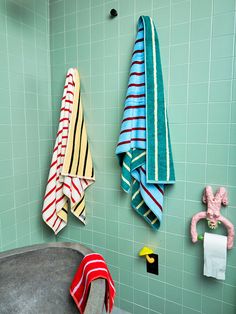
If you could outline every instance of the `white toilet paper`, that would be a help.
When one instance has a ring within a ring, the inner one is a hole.
[[[209,233],[205,233],[204,236],[204,275],[208,277],[213,277],[220,280],[225,280],[226,263],[227,259],[227,237],[225,236],[214,234]]]

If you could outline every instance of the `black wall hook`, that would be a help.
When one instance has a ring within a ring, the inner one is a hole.
[[[111,17],[113,18],[117,16],[118,14],[117,10],[115,9],[111,9],[110,14]]]

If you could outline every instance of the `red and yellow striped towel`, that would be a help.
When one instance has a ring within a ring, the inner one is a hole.
[[[94,170],[85,127],[80,91],[80,84],[79,75],[77,69],[69,69],[66,78],[62,100],[61,111],[58,131],[53,153],[43,206],[42,215],[44,220],[53,230],[57,234],[67,223],[67,219],[68,209],[70,208],[73,214],[81,220],[85,225],[85,202],[84,193],[85,189],[95,181]]]
[[[70,293],[74,300],[81,314],[84,313],[88,296],[90,284],[93,280],[100,278],[104,278],[106,281],[106,290],[105,303],[106,311],[111,313],[114,303],[115,296],[116,292],[113,280],[111,276],[105,261],[101,255],[96,253],[92,253],[85,256],[79,266],[72,283],[70,289]]]

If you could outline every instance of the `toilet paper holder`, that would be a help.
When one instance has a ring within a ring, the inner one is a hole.
[[[196,226],[199,220],[203,219],[207,219],[208,223],[208,227],[211,229],[216,229],[219,224],[223,223],[228,231],[227,244],[227,249],[232,249],[234,241],[234,234],[235,236],[234,226],[228,219],[221,215],[220,211],[221,209],[221,205],[228,206],[228,197],[226,189],[223,187],[219,188],[215,195],[214,194],[211,186],[207,186],[204,190],[202,200],[207,206],[207,210],[198,213],[193,216],[191,222],[191,234],[192,242],[195,243],[199,240],[203,240],[204,237],[202,235],[198,235]]]

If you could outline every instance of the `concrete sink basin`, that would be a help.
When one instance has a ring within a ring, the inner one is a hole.
[[[69,293],[69,288],[78,266],[85,255],[93,251],[77,243],[46,243],[48,244],[36,245],[17,249],[0,253],[0,314],[64,314],[79,313],[78,309]],[[87,314],[102,314],[103,308],[105,293],[105,280],[99,279],[92,282],[85,312]]]

